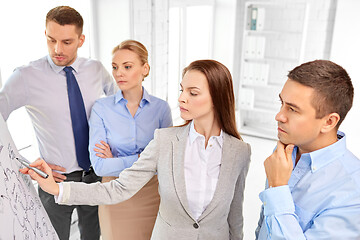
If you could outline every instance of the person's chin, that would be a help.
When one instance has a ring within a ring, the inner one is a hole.
[[[186,112],[181,112],[180,116],[183,120],[188,121],[188,120],[192,120],[192,119],[189,115],[189,114],[184,113]]]
[[[280,142],[286,145],[290,143],[290,141],[286,138],[284,136],[283,137],[281,133],[278,133],[278,138]]]
[[[298,146],[293,140],[281,138],[281,140],[279,137],[279,141],[286,146],[290,144],[292,144],[296,146]]]

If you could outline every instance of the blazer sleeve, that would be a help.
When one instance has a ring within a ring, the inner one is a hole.
[[[241,164],[240,171],[236,184],[233,198],[232,202],[230,206],[230,210],[228,218],[229,228],[230,240],[239,240],[243,239],[243,204],[244,196],[245,180],[248,172],[250,161],[251,149],[249,144],[246,144],[245,150],[240,151],[240,159],[243,163]]]
[[[63,182],[63,193],[62,197],[58,203],[64,205],[98,205],[115,204],[126,200],[130,198],[134,195],[156,174],[157,168],[157,163],[159,155],[160,135],[159,129],[157,129],[154,134],[154,139],[152,140],[141,154],[139,159],[134,163],[132,167],[126,169],[120,173],[119,178],[106,183],[98,183],[88,184],[76,182]]]

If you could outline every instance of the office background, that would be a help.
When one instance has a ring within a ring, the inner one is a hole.
[[[297,60],[306,61],[317,59],[329,59],[343,66],[352,78],[355,89],[354,105],[340,129],[347,133],[349,148],[360,158],[359,138],[360,101],[359,97],[360,85],[360,72],[357,59],[359,54],[360,30],[357,25],[360,20],[360,2],[356,0],[264,0],[260,1],[234,0],[63,0],[36,0],[32,1],[18,0],[8,0],[0,2],[0,86],[6,81],[15,67],[26,64],[47,54],[46,41],[44,34],[46,13],[53,7],[60,5],[69,5],[78,10],[85,19],[84,32],[86,38],[85,43],[79,52],[80,56],[95,58],[103,62],[107,69],[111,70],[111,49],[125,39],[133,38],[144,43],[150,52],[151,75],[143,83],[149,92],[168,101],[171,106],[175,123],[181,123],[177,106],[177,99],[181,77],[181,70],[192,61],[197,59],[212,58],[224,63],[232,72],[237,100],[237,119],[239,125],[243,117],[239,102],[241,93],[244,61],[246,26],[248,6],[253,4],[265,9],[265,27],[270,22],[276,24],[278,39],[282,39],[297,24],[302,24],[301,53]],[[255,132],[250,135],[243,135],[244,140],[252,144],[252,160],[246,186],[244,208],[244,239],[253,239],[261,203],[257,196],[263,188],[265,181],[263,162],[275,145],[275,137],[265,138]],[[32,145],[21,153],[33,161],[38,155],[36,141],[31,124],[24,109],[19,109],[10,116],[8,125],[18,148]],[[266,40],[266,47],[273,49],[273,53],[265,52],[265,55],[273,54],[280,57],[275,60],[260,60],[261,63],[272,61],[280,62],[282,51],[292,51],[294,44],[289,39],[284,42]],[[279,71],[277,79],[268,79],[267,82],[276,81],[281,85],[286,79],[287,72]],[[306,6],[306,10],[300,9],[305,15],[295,16],[294,4],[300,6]],[[272,100],[260,99],[275,109],[279,107]],[[259,92],[268,95],[267,88],[260,88]],[[294,67],[300,62],[295,62],[282,66]],[[275,31],[264,31],[265,38]],[[78,239],[76,227],[72,239]],[[269,9],[277,10],[276,17]],[[259,122],[260,127],[268,122]]]

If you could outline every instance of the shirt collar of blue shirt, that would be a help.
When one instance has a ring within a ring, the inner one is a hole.
[[[50,65],[54,72],[59,73],[63,70],[65,66],[59,66],[54,63],[51,58],[50,55],[47,55],[47,59]],[[74,72],[78,72],[80,63],[79,58],[77,57],[73,64],[69,65],[76,71]]]
[[[298,161],[304,161],[309,162],[310,166],[312,172],[315,172],[330,163],[334,160],[338,159],[339,156],[343,155],[347,148],[346,147],[346,137],[344,133],[340,131],[337,132],[338,137],[338,141],[324,148],[308,153],[302,154],[300,160]],[[296,154],[299,148],[295,147],[292,154],[292,158],[295,165]]]
[[[195,130],[193,121],[192,121],[188,124],[190,124],[190,128],[189,133],[190,144],[192,144],[198,137],[202,138],[206,138],[204,136],[200,134]],[[222,149],[223,143],[223,132],[221,129],[219,136],[212,136],[211,138],[217,139],[216,140]]]
[[[140,108],[142,108],[147,102],[150,103],[151,101],[150,96],[146,90],[142,86],[143,92],[143,96],[140,102]],[[114,98],[115,102],[114,103],[116,104],[122,101],[124,101],[125,105],[127,102],[128,101],[124,98],[121,90],[119,90],[115,95],[115,100]]]

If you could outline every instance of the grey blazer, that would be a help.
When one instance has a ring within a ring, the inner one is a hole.
[[[63,182],[63,193],[60,204],[73,205],[91,205],[114,204],[129,199],[138,191],[157,173],[159,184],[159,192],[161,200],[157,217],[151,239],[156,240],[210,240],[243,239],[243,233],[243,199],[245,180],[248,171],[250,159],[250,145],[229,135],[224,133],[223,151],[219,177],[215,192],[212,200],[198,220],[194,219],[188,205],[185,186],[184,173],[184,154],[189,131],[189,125],[182,127],[176,127],[156,130],[153,139],[142,153],[139,159],[134,163],[132,167],[125,170],[120,174],[118,179],[103,184],[99,183],[89,184],[70,182]]]

